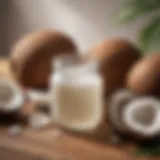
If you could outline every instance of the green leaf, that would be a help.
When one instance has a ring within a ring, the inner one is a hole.
[[[120,12],[116,18],[116,21],[119,23],[123,23],[124,24],[130,22],[135,19],[135,16],[136,18],[139,14],[139,11],[138,10],[136,11],[137,10],[133,7],[128,7],[124,9],[120,11]]]
[[[127,2],[126,4],[122,10],[118,13],[117,18],[116,18],[118,22],[123,23],[127,23],[132,21],[139,17],[144,15],[145,14],[153,12],[156,13],[156,12],[160,12],[160,0],[130,0],[128,4]]]
[[[160,51],[160,26],[158,27],[157,28],[153,34],[150,41],[149,50],[156,52],[156,51]]]
[[[159,17],[155,19],[151,22],[151,23],[142,30],[141,29],[139,40],[140,40],[140,44],[142,48],[142,49],[146,51],[146,50],[157,51],[159,50],[160,52],[160,19]]]

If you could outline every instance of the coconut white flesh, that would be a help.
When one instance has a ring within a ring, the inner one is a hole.
[[[153,98],[147,97],[144,98],[141,98],[134,100],[126,106],[126,108],[123,115],[123,119],[126,126],[133,132],[143,136],[152,136],[157,135],[160,129],[160,101],[157,100]]]
[[[111,98],[110,105],[109,113],[110,119],[112,122],[114,126],[117,130],[125,130],[125,127],[122,120],[121,119],[121,115],[124,109],[126,104],[131,100],[136,97],[135,96],[133,93],[126,89],[121,89],[123,90],[120,90],[114,93]]]
[[[21,90],[15,82],[14,84],[14,82],[4,78],[0,78],[0,109],[1,111],[5,111],[7,112],[16,110],[21,107],[22,107],[24,100],[23,94]]]

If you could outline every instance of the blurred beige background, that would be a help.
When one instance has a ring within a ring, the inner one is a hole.
[[[136,43],[138,32],[143,25],[145,24],[146,20],[142,19],[137,20],[136,23],[125,26],[121,26],[117,27],[113,26],[112,22],[113,22],[114,15],[121,7],[124,1],[125,0],[0,0],[0,25],[1,23],[0,32],[0,53],[7,55],[12,45],[22,36],[28,33],[45,28],[55,28],[63,31],[67,33],[72,36],[76,41],[81,51],[84,52],[95,44],[104,39],[114,36],[120,36],[127,37]]]

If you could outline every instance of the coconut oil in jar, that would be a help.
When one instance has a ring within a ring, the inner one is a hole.
[[[79,131],[89,131],[93,130],[101,123],[103,116],[103,85],[101,77],[97,70],[97,66],[96,62],[85,62],[79,57],[61,56],[54,61],[54,73],[51,79],[51,92],[53,104],[55,109],[54,112],[55,121],[62,126],[68,129]]]

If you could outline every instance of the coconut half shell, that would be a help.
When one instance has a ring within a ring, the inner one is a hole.
[[[25,87],[40,88],[44,88],[48,87],[48,80],[52,70],[51,63],[54,57],[62,53],[65,54],[76,54],[77,50],[76,46],[70,37],[58,31],[50,30],[46,30],[42,31],[30,34],[21,39],[14,45],[11,51],[10,61],[11,65],[12,73],[13,71],[14,75],[20,84]]]
[[[126,89],[122,89],[117,91],[111,96],[110,101],[109,108],[109,112],[108,115],[113,127],[114,127],[114,129],[120,133],[127,133],[127,128],[124,123],[123,120],[123,113],[126,107],[126,105],[136,97],[133,93]]]
[[[160,133],[160,101],[156,99],[149,97],[142,97],[144,98],[139,98],[132,101],[127,105],[124,111],[123,118],[124,123],[128,128],[130,136],[131,135],[135,137],[144,138],[152,138],[156,136]]]
[[[17,84],[11,80],[10,80],[6,78],[0,78],[0,123],[3,124],[11,124],[17,122],[19,122],[21,118],[19,112],[21,108],[23,108],[25,100],[24,94],[23,93]]]
[[[21,91],[21,90],[14,82],[9,80],[5,78],[0,78],[0,112],[13,112],[17,110],[22,107],[23,103],[24,103],[24,99],[23,94]]]

